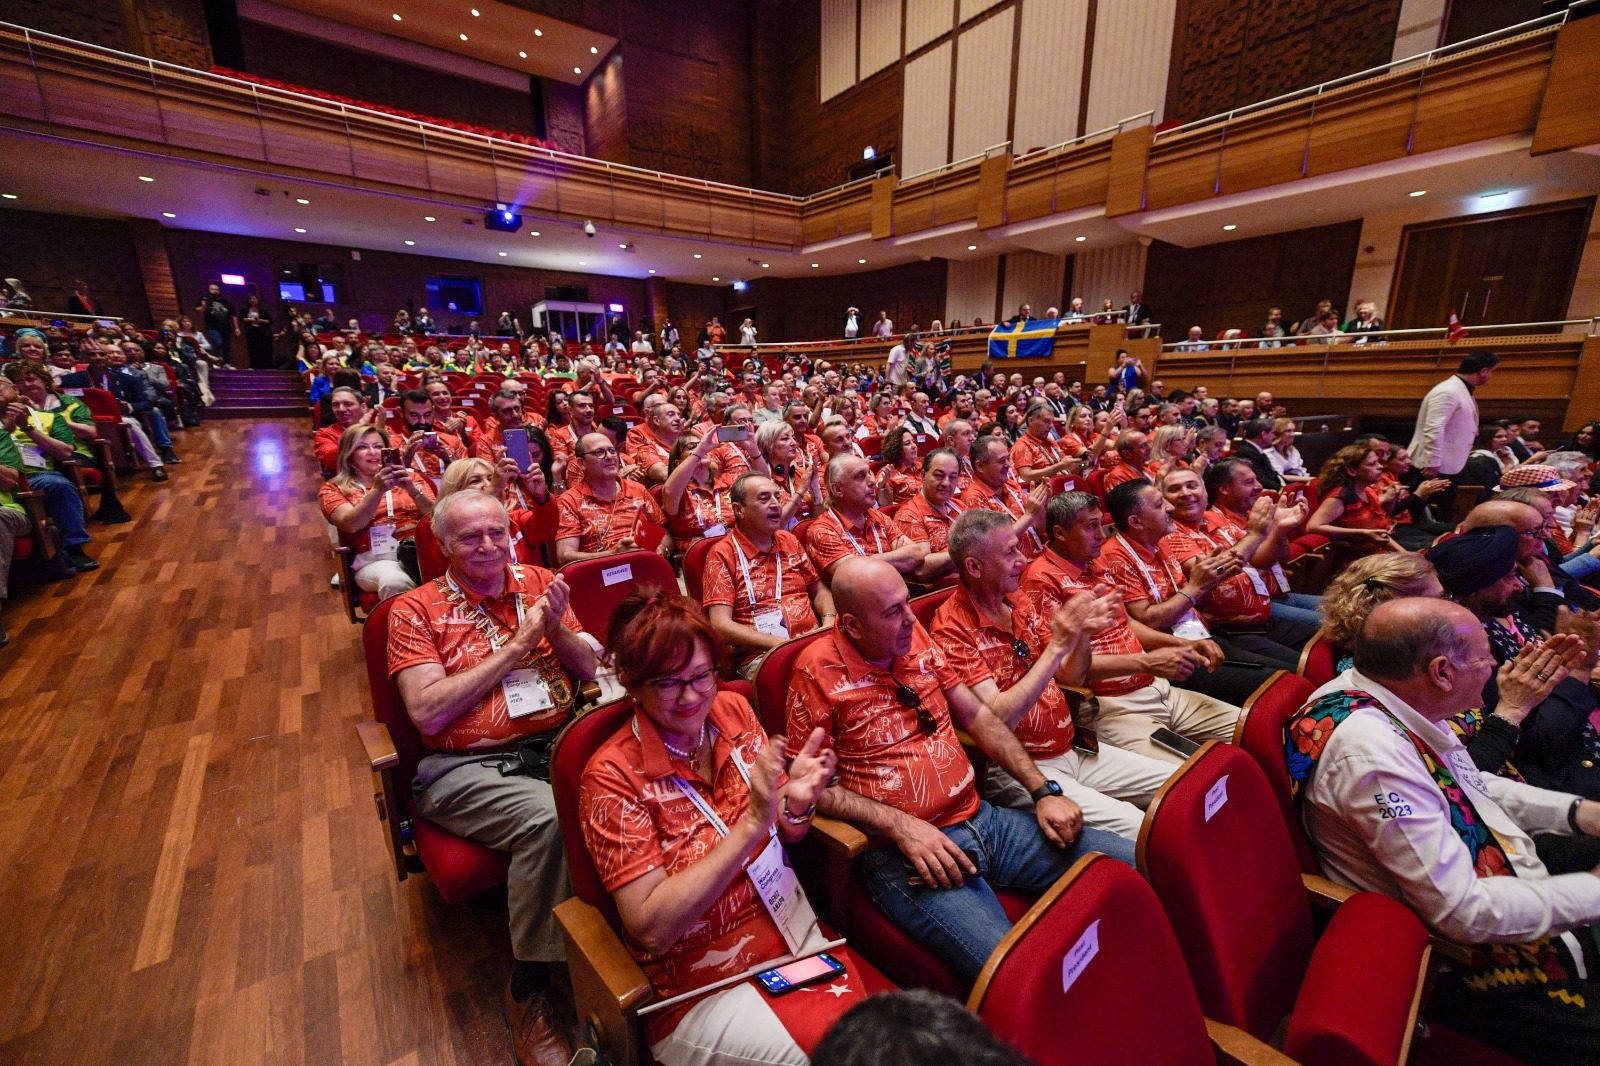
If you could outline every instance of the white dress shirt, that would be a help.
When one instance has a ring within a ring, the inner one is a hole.
[[[1479,772],[1450,727],[1429,721],[1387,689],[1352,668],[1319,689],[1311,699],[1349,688],[1369,693],[1429,747],[1441,764],[1449,766],[1481,819],[1500,842],[1517,876],[1477,877],[1466,845],[1452,827],[1448,803],[1412,744],[1380,710],[1359,708],[1333,731],[1305,786],[1301,815],[1325,876],[1342,884],[1384,894],[1408,904],[1432,931],[1458,943],[1525,942],[1600,921],[1600,878],[1588,872],[1550,875],[1534,851],[1532,831],[1569,835],[1568,812],[1575,797]]]
[[[1479,411],[1471,390],[1459,375],[1453,374],[1431,388],[1419,409],[1413,437],[1408,448],[1413,466],[1423,470],[1435,467],[1444,476],[1460,474],[1473,447],[1479,424]]]

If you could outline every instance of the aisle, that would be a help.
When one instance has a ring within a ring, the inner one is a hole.
[[[509,955],[503,905],[445,906],[425,876],[396,882],[353,727],[370,714],[358,634],[328,583],[332,568],[303,421],[210,422],[178,436],[183,463],[162,486],[139,474],[122,482],[133,524],[91,527],[99,570],[56,585],[17,584],[5,617],[13,642],[0,653],[0,984],[0,1062],[473,1064],[511,1061],[499,1000]]]

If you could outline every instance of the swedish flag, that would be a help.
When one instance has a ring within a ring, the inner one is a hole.
[[[989,336],[988,355],[989,359],[1047,358],[1051,355],[1059,319],[1035,319],[1013,324],[997,324]]]

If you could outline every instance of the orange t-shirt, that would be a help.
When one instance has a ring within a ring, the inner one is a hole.
[[[1171,598],[1184,581],[1182,571],[1166,553],[1146,554],[1137,544],[1115,537],[1105,543],[1096,564],[1098,571],[1109,576],[1122,594],[1124,602],[1140,602],[1161,603]]]
[[[1112,584],[1111,579],[1094,567],[1082,568],[1048,550],[1025,569],[1018,590],[1029,598],[1044,616],[1048,617],[1076,592],[1092,590],[1096,583]],[[1119,603],[1115,623],[1092,638],[1092,653],[1102,655],[1129,655],[1142,653],[1144,648],[1129,624],[1125,610]],[[1093,681],[1091,687],[1098,695],[1118,695],[1128,693],[1151,683],[1154,678],[1146,673]]]
[[[664,465],[669,462],[671,448],[665,444],[650,430],[641,424],[629,429],[624,443],[625,461],[638,467],[640,478],[654,464],[659,463]]]
[[[424,475],[436,489],[445,469],[451,462],[468,457],[467,449],[461,440],[454,435],[440,431],[430,431],[437,433],[438,440],[445,450],[446,454],[443,458],[431,451],[419,448],[413,455],[412,469]]]
[[[871,508],[862,527],[848,526],[839,512],[831,509],[811,524],[806,531],[806,550],[819,573],[825,572],[830,565],[851,555],[868,556],[881,554],[892,550],[895,542],[901,534],[892,521],[879,510]]]
[[[881,480],[889,487],[892,505],[899,505],[921,492],[922,486],[922,477],[919,472],[903,470],[895,466],[885,466],[880,473]]]
[[[502,596],[489,600],[462,586],[463,603],[454,603],[444,576],[397,597],[390,612],[387,645],[388,667],[391,677],[412,666],[436,662],[449,674],[460,673],[480,664],[494,653],[493,644],[481,628],[480,608],[490,616],[502,647],[517,629],[516,594],[521,593],[526,608],[539,598],[555,578],[551,572],[533,564],[510,566]],[[516,739],[560,728],[569,717],[572,701],[512,720],[500,685],[495,685],[479,705],[456,718],[437,734],[423,736],[428,749],[453,750],[500,746]],[[569,606],[561,621],[567,629],[579,633],[581,625]],[[541,640],[534,656],[554,655],[548,640]]]
[[[668,515],[667,526],[679,550],[706,534],[705,530],[721,525],[724,532],[732,527],[733,517],[731,498],[728,491],[704,488],[692,482],[684,491],[677,513]]]
[[[965,508],[953,497],[948,505],[948,513],[942,513],[935,510],[923,493],[919,492],[902,504],[896,512],[894,520],[901,533],[914,542],[927,544],[930,553],[947,551],[949,529]]]
[[[930,633],[969,687],[991,679],[1004,692],[1021,681],[1051,637],[1048,619],[1019,591],[1006,597],[1012,609],[1012,631],[1008,632],[979,612],[964,588],[958,588],[936,611]],[[1070,750],[1074,727],[1070,708],[1062,690],[1052,681],[1032,708],[1011,728],[1033,758],[1049,758]],[[1028,657],[1019,656],[1015,642],[1019,640],[1028,646]]]
[[[389,524],[395,527],[394,535],[397,540],[412,536],[421,517],[416,505],[409,492],[402,489],[386,490],[372,520],[372,524]],[[341,489],[333,480],[323,483],[319,492],[319,501],[323,515],[330,522],[335,511],[346,504],[358,505],[370,490],[359,486],[349,490]],[[340,531],[340,543],[360,556],[371,549],[370,523],[367,528],[353,534]],[[432,499],[436,496],[432,485],[423,475],[410,471],[411,479],[425,497]]]
[[[752,626],[757,607],[767,611],[778,605],[783,611],[787,631],[792,638],[816,628],[818,620],[809,597],[808,588],[818,580],[818,571],[793,534],[783,530],[776,531],[772,548],[765,552],[759,551],[736,527],[718,543],[708,552],[703,575],[703,606],[724,605],[731,608],[734,622]],[[781,567],[781,604],[776,598]],[[744,649],[751,653],[740,657],[746,660],[756,653],[752,649]],[[739,552],[743,552],[744,566],[740,563]]]
[[[1248,574],[1241,573],[1222,582],[1203,598],[1201,606],[1204,617],[1220,624],[1260,626],[1270,619],[1271,600],[1257,591]],[[1246,534],[1243,525],[1235,527],[1224,519],[1219,511],[1206,511],[1199,526],[1191,526],[1175,520],[1174,531],[1161,541],[1163,554],[1168,555],[1180,569],[1189,559],[1206,555],[1236,543]],[[1276,588],[1276,579],[1270,570],[1257,570],[1268,590]]]
[[[666,524],[666,517],[647,490],[637,482],[619,480],[614,498],[608,502],[596,498],[590,485],[582,482],[570,488],[557,499],[559,517],[555,539],[579,538],[578,550],[585,553],[609,551],[626,538],[635,534],[640,523]]]
[[[1102,491],[1108,495],[1112,489],[1125,482],[1149,477],[1146,471],[1119,460],[1116,465],[1105,471],[1102,480]]]
[[[893,660],[886,670],[867,663],[837,628],[814,641],[797,659],[790,685],[787,712],[789,750],[798,752],[813,728],[820,727],[833,738],[842,786],[942,828],[970,819],[980,808],[973,767],[962,749],[951,720],[944,692],[961,683],[960,677],[920,624],[915,624],[909,653]],[[916,712],[899,704],[895,693],[900,684],[909,688],[936,724],[932,735],[919,730]]]
[[[730,441],[719,445],[711,453],[711,457],[718,465],[719,473],[716,483],[716,487],[725,491],[730,488],[738,476],[751,469],[750,459],[737,442]]]
[[[1026,513],[1028,488],[1016,480],[1008,481],[1000,491],[996,492],[982,481],[974,479],[957,501],[963,509],[980,508],[992,510],[1009,515],[1015,519],[1022,518]],[[1019,538],[1019,546],[1029,560],[1037,557],[1043,550],[1043,541],[1037,528],[1029,528],[1024,536]]]
[[[1030,433],[1023,433],[1010,449],[1011,467],[1020,476],[1024,469],[1041,469],[1059,462],[1068,457],[1064,448],[1056,442],[1039,440]]]

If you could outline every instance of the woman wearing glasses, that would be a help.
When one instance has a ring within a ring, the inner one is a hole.
[[[806,835],[817,800],[834,775],[835,757],[818,727],[790,760],[782,737],[768,738],[744,697],[716,690],[722,647],[701,609],[681,595],[648,588],[633,592],[618,605],[607,636],[619,678],[638,706],[632,720],[594,754],[579,784],[579,817],[587,848],[615,903],[629,950],[644,968],[658,999],[678,996],[784,956],[812,954],[829,939],[809,907],[770,909],[755,880],[786,869],[781,845]],[[847,969],[824,988],[834,993],[769,998],[746,980],[646,1016],[646,1032],[653,1056],[666,1066],[693,1063],[805,1064],[809,1048],[839,1014],[887,983],[844,949],[829,950]]]

